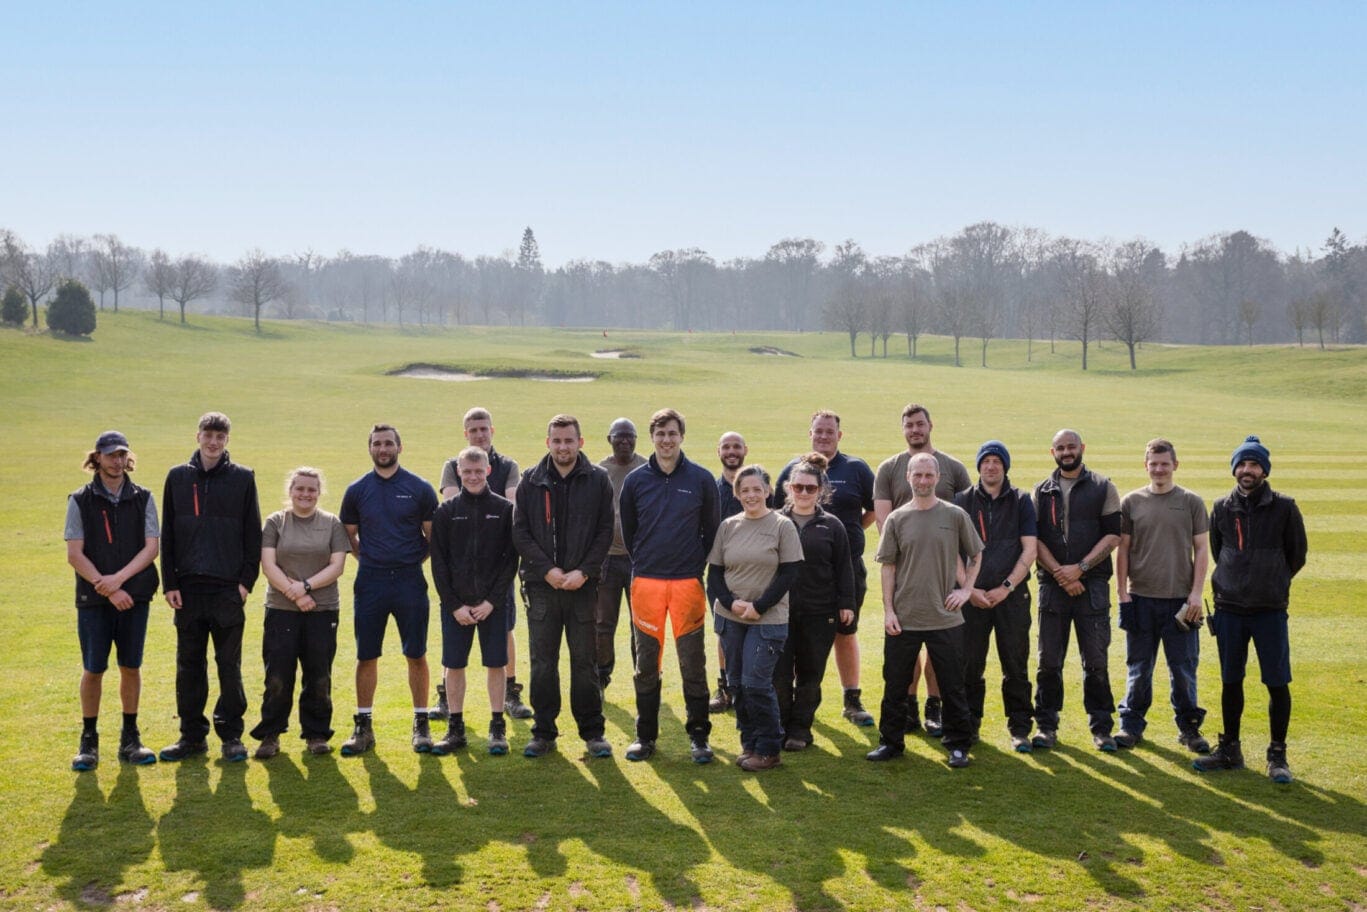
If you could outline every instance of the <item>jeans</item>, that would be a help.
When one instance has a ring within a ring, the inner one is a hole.
[[[213,640],[220,693],[213,712],[213,728],[223,741],[240,740],[244,727],[243,718],[247,705],[241,672],[241,654],[245,620],[243,602],[236,583],[213,589],[181,588],[182,608],[173,613],[177,639],[176,664],[176,700],[182,738],[187,741],[204,741],[211,726],[204,713],[208,697],[207,653],[209,641]]]
[[[535,717],[531,732],[536,737],[553,741],[558,735],[556,720],[562,707],[559,668],[561,638],[568,644],[570,664],[570,703],[580,737],[586,740],[602,737],[605,727],[600,691],[597,684],[594,665],[594,604],[597,594],[595,584],[588,582],[578,590],[556,590],[541,586],[528,586],[526,610],[531,668],[530,698]]]
[[[963,625],[939,630],[904,630],[897,636],[885,635],[883,669],[884,689],[879,720],[880,742],[901,751],[905,745],[905,728],[908,711],[908,692],[917,657],[924,645],[939,682],[942,700],[943,744],[950,749],[968,750],[971,744],[972,722],[963,681]]]
[[[764,756],[778,755],[782,737],[778,704],[773,681],[774,669],[783,650],[788,631],[788,624],[743,624],[717,615],[715,625],[726,660],[727,685],[735,689],[734,709],[742,747]]]
[[[1111,637],[1109,609],[1109,579],[1084,579],[1085,592],[1076,597],[1069,596],[1052,581],[1041,582],[1039,589],[1039,641],[1037,683],[1035,698],[1035,718],[1040,731],[1057,731],[1064,695],[1062,667],[1066,657],[1071,628],[1076,630],[1083,671],[1083,700],[1092,734],[1109,735],[1113,728],[1114,700],[1109,680],[1107,653]]]
[[[1177,727],[1181,733],[1200,729],[1207,712],[1197,704],[1197,671],[1199,663],[1200,630],[1195,628],[1184,632],[1176,625],[1175,614],[1187,604],[1184,598],[1155,598],[1133,595],[1131,603],[1120,605],[1120,627],[1126,631],[1127,666],[1128,673],[1126,694],[1119,707],[1121,729],[1142,736],[1147,724],[1145,716],[1153,701],[1153,674],[1160,642],[1169,672],[1171,702]]]
[[[970,605],[963,606],[964,623],[964,671],[965,687],[975,730],[980,726],[983,717],[986,689],[985,672],[990,640],[995,633],[997,653],[1002,670],[1001,693],[1009,731],[1014,735],[1028,735],[1032,724],[1031,684],[1028,675],[1029,636],[1031,622],[1030,592],[1022,585],[1011,592],[1004,601],[989,610]]]
[[[267,609],[265,613],[262,652],[265,674],[261,721],[251,732],[253,738],[261,739],[279,735],[288,729],[293,700],[296,664],[301,672],[302,682],[299,697],[299,719],[302,737],[328,739],[334,734],[332,726],[331,670],[336,651],[339,611],[313,611],[307,612]]]
[[[595,606],[595,640],[597,673],[601,683],[606,686],[615,667],[615,642],[622,599],[626,599],[629,616],[631,608],[631,560],[629,555],[608,555],[604,563]],[[634,648],[634,636],[632,642]]]
[[[813,719],[822,699],[821,686],[838,627],[838,618],[836,614],[813,615],[790,615],[787,638],[773,676],[782,730],[787,737],[811,743]]]

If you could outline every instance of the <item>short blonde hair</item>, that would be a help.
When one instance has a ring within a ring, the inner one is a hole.
[[[299,466],[289,471],[286,475],[284,488],[285,494],[285,506],[289,507],[292,503],[291,493],[295,479],[300,476],[313,478],[317,481],[319,488],[319,498],[325,493],[326,489],[325,479],[322,472],[318,469],[310,466]]]

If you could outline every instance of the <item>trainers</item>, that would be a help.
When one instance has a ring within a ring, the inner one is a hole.
[[[1032,752],[1033,746],[1028,734],[1011,734],[1010,739],[1010,743],[1013,751],[1021,753],[1027,753]]]
[[[1178,742],[1192,752],[1198,754],[1209,754],[1211,749],[1209,742],[1201,734],[1198,730],[1193,728],[1179,732]]]
[[[695,737],[690,740],[690,755],[693,762],[697,764],[703,764],[710,763],[714,758],[714,753],[706,739]]]
[[[505,697],[504,712],[509,716],[515,719],[527,719],[533,717],[533,710],[524,703],[521,698],[523,690],[523,684],[516,682],[508,682],[505,691]]]
[[[432,753],[434,743],[430,733],[430,723],[425,713],[423,716],[415,717],[413,723],[411,741],[413,751],[417,753]]]
[[[882,744],[866,754],[866,760],[874,762],[884,762],[889,761],[901,756],[904,752],[904,748],[900,748],[887,744]]]
[[[952,768],[963,768],[969,766],[971,761],[967,752],[961,749],[951,749],[948,753],[948,766]]]
[[[732,707],[734,701],[730,692],[727,687],[724,675],[718,678],[717,687],[709,702],[709,712],[714,713],[723,713]]]
[[[611,745],[606,738],[600,736],[586,740],[586,750],[590,757],[597,758],[607,758],[612,756],[612,749]]]
[[[312,755],[319,756],[326,755],[332,752],[332,748],[328,740],[324,738],[311,738],[306,740],[306,748],[308,753]]]
[[[440,756],[444,756],[455,751],[466,747],[468,742],[463,721],[449,720],[446,733],[441,739],[432,744],[431,753]]]
[[[241,740],[235,738],[224,741],[221,748],[221,757],[226,762],[235,762],[246,761],[248,754],[247,749]]]
[[[1208,754],[1194,759],[1191,764],[1196,771],[1203,772],[1238,769],[1242,769],[1245,765],[1239,740],[1228,738],[1225,734],[1220,734],[1216,748]]]
[[[159,755],[160,760],[174,762],[181,761],[191,756],[207,753],[207,742],[203,740],[195,741],[188,741],[182,737],[180,740],[162,749]]]
[[[375,743],[373,728],[373,720],[371,714],[357,714],[353,717],[355,726],[352,735],[341,745],[341,755],[346,756],[354,756],[364,753],[374,747]]]
[[[939,696],[928,696],[925,703],[924,726],[926,734],[933,737],[939,737],[943,734],[942,719],[942,702]]]
[[[263,739],[254,753],[254,759],[263,761],[273,758],[279,754],[280,750],[280,745],[277,737],[272,736]]]
[[[781,765],[782,761],[781,756],[777,754],[770,755],[752,754],[736,764],[742,769],[751,772],[758,772],[770,770]]]
[[[490,755],[499,756],[506,755],[509,750],[509,744],[506,737],[506,721],[500,718],[491,722],[488,733],[488,741],[487,750]]]
[[[121,733],[120,745],[118,751],[118,759],[123,762],[135,765],[148,765],[156,762],[156,756],[154,752],[144,746],[140,739],[140,732],[136,729],[126,729]]]
[[[867,727],[874,725],[874,716],[865,710],[861,700],[862,690],[858,688],[845,688],[844,693],[844,704],[841,716],[858,726]]]
[[[78,751],[70,764],[73,771],[91,771],[98,765],[98,732],[82,732],[80,737]]]
[[[444,684],[438,684],[436,687],[437,699],[437,706],[428,709],[428,717],[430,721],[447,721],[450,715],[446,692]]]
[[[524,757],[531,758],[541,758],[554,751],[556,747],[556,743],[554,739],[548,739],[535,736],[525,745],[523,752]]]
[[[1108,734],[1098,733],[1093,733],[1093,744],[1099,751],[1112,753],[1117,750],[1117,743],[1114,737]]]
[[[1032,737],[1031,742],[1033,748],[1042,749],[1052,749],[1056,747],[1057,743],[1057,734],[1055,730],[1051,729],[1041,729]]]
[[[921,718],[919,700],[914,696],[909,696],[906,705],[906,721],[904,725],[904,734],[916,734],[922,731],[923,728]]]
[[[1118,748],[1131,749],[1135,747],[1142,739],[1143,736],[1123,729],[1115,735],[1113,740]]]
[[[636,740],[627,749],[625,756],[627,760],[636,762],[649,760],[656,753],[656,743],[652,740]]]
[[[1272,742],[1269,746],[1266,753],[1267,765],[1267,774],[1272,781],[1281,784],[1290,784],[1293,780],[1293,776],[1289,768],[1286,758],[1286,747],[1284,742]]]

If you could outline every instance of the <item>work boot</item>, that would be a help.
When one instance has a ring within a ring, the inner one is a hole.
[[[241,762],[247,759],[248,753],[245,746],[241,740],[234,738],[223,742],[221,749],[221,757],[226,762]]]
[[[354,756],[364,753],[375,746],[375,738],[373,730],[373,720],[371,714],[357,714],[353,717],[355,725],[352,735],[342,744],[340,753],[344,756]]]
[[[556,739],[543,738],[539,736],[533,736],[531,739],[524,747],[523,753],[524,757],[535,759],[543,757],[556,750]]]
[[[696,764],[706,764],[711,762],[714,758],[714,753],[705,737],[694,736],[690,738],[690,758]]]
[[[871,726],[875,723],[873,716],[865,710],[861,698],[862,691],[858,688],[844,688],[844,704],[842,712],[842,716],[857,726],[866,727]]]
[[[309,738],[306,742],[306,748],[309,754],[316,756],[322,756],[330,753],[332,748],[327,739],[323,738]]]
[[[1208,754],[1211,749],[1209,744],[1197,728],[1190,728],[1179,732],[1178,742],[1194,753],[1201,754]]]
[[[98,765],[98,732],[82,732],[79,743],[78,751],[70,764],[73,771],[91,771]]]
[[[190,741],[182,737],[178,741],[162,749],[159,756],[162,761],[178,762],[193,755],[206,754],[208,749],[206,740]]]
[[[436,684],[437,704],[435,708],[429,708],[428,713],[429,720],[438,722],[448,720],[449,716],[449,707],[444,683]]]
[[[922,725],[919,700],[915,695],[909,695],[906,704],[906,720],[904,726],[904,734],[916,734],[922,730]]]
[[[736,763],[740,769],[750,772],[761,772],[773,769],[782,764],[782,758],[779,754],[765,755],[755,753]]]
[[[147,765],[156,763],[156,754],[142,744],[139,731],[135,728],[122,730],[118,753],[118,757],[120,761],[136,765]]]
[[[1272,781],[1281,784],[1287,784],[1293,782],[1293,777],[1288,765],[1286,757],[1286,746],[1284,742],[1271,742],[1266,752],[1267,768],[1267,774]]]
[[[463,720],[448,719],[448,725],[446,734],[432,745],[431,753],[440,756],[444,756],[457,750],[466,747],[468,742]]]
[[[612,748],[610,743],[601,735],[594,738],[586,739],[586,751],[589,756],[595,758],[607,758],[612,756]]]
[[[434,744],[430,734],[430,724],[426,714],[415,716],[412,727],[412,736],[411,741],[414,752],[421,753],[428,753],[432,752]]]
[[[709,712],[714,713],[724,713],[734,705],[733,695],[727,687],[725,675],[718,676],[717,688],[709,702]]]
[[[1057,743],[1057,732],[1053,729],[1045,729],[1041,728],[1031,739],[1031,744],[1033,748],[1042,749],[1052,749],[1056,747]]]
[[[1208,754],[1195,758],[1192,763],[1194,769],[1201,772],[1238,769],[1244,768],[1245,764],[1239,740],[1229,738],[1222,733],[1218,738],[1217,748]]]
[[[506,755],[509,750],[509,744],[506,737],[506,721],[500,718],[491,721],[488,733],[488,744],[487,748],[490,755],[499,756]]]
[[[280,745],[278,737],[271,736],[262,740],[260,744],[254,753],[254,759],[261,761],[271,759],[278,755],[280,751]]]
[[[942,721],[942,702],[939,696],[928,696],[925,704],[924,723],[926,734],[932,737],[939,737],[943,734]]]
[[[518,682],[509,681],[506,686],[504,712],[509,716],[515,719],[526,719],[533,717],[533,710],[524,703],[521,698],[524,686]]]

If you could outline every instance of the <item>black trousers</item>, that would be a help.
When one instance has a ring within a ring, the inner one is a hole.
[[[302,680],[299,698],[299,719],[302,739],[329,739],[334,733],[332,726],[331,670],[336,651],[339,614],[337,610],[304,612],[268,609],[265,613],[262,654],[265,670],[265,678],[260,722],[251,732],[252,738],[261,739],[279,735],[288,730],[293,701],[296,667],[301,673]]]
[[[821,686],[838,627],[837,614],[803,615],[790,613],[787,639],[774,671],[774,685],[778,700],[780,726],[786,737],[811,742],[814,716],[822,700]]]
[[[598,585],[595,607],[595,645],[597,670],[600,680],[605,682],[610,679],[615,666],[615,642],[622,600],[626,599],[627,609],[630,614],[631,559],[629,555],[608,555],[603,566],[603,573]],[[634,653],[634,636],[632,641]]]
[[[1040,730],[1057,730],[1064,699],[1062,668],[1067,652],[1071,631],[1075,628],[1083,673],[1083,700],[1091,733],[1105,735],[1112,731],[1115,706],[1108,673],[1108,650],[1111,638],[1108,580],[1085,578],[1085,591],[1077,597],[1069,596],[1052,581],[1040,583],[1037,684],[1035,695],[1035,719]]]
[[[597,587],[592,581],[578,590],[568,591],[528,585],[525,594],[531,670],[530,699],[535,716],[531,734],[549,740],[558,737],[556,722],[562,706],[559,669],[560,649],[562,638],[568,647],[570,661],[570,704],[580,737],[586,740],[601,737],[606,729],[595,667],[594,616]]]
[[[935,669],[941,692],[943,731],[942,741],[947,748],[967,750],[971,742],[972,723],[963,678],[963,625],[941,630],[904,630],[897,636],[885,635],[883,672],[884,690],[879,719],[880,742],[899,749],[905,748],[904,733],[908,709],[907,696],[918,654],[924,645]]]
[[[1032,690],[1028,672],[1028,659],[1030,650],[1031,604],[1029,591],[1024,585],[1011,592],[1004,601],[989,610],[966,604],[962,610],[964,617],[964,675],[966,691],[975,729],[980,725],[983,717],[986,690],[985,671],[990,641],[995,633],[997,653],[1002,670],[1001,693],[1009,731],[1016,735],[1028,736],[1032,723]]]
[[[243,718],[247,706],[241,673],[241,653],[245,619],[243,602],[236,584],[214,588],[181,588],[182,608],[173,614],[177,637],[176,674],[176,700],[182,738],[188,741],[203,741],[209,732],[210,724],[204,713],[208,698],[207,654],[209,641],[213,641],[220,693],[213,711],[213,729],[223,741],[240,740],[244,729]]]

